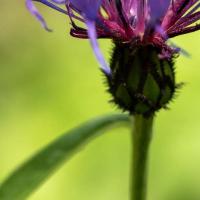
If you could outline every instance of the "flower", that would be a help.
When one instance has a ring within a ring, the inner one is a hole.
[[[172,98],[176,88],[173,63],[173,59],[180,49],[171,46],[167,44],[167,40],[176,36],[192,32],[200,29],[200,24],[195,24],[200,18],[200,11],[197,10],[200,6],[200,0],[48,0],[26,0],[26,4],[31,13],[39,20],[45,29],[50,30],[47,26],[44,19],[40,14],[32,2],[35,1],[42,3],[58,11],[67,15],[71,21],[71,29],[70,34],[75,37],[80,38],[89,38],[95,54],[100,64],[102,70],[108,78],[109,90],[113,96],[114,102],[124,109],[136,114],[153,113],[162,107],[166,107],[167,102]],[[107,64],[99,48],[97,38],[107,38],[112,39],[115,45],[111,61],[110,68]],[[77,25],[77,21],[85,23],[86,28]],[[139,68],[129,67],[137,64]]]
[[[143,44],[151,43],[155,45],[160,45],[165,46],[166,39],[192,32],[200,29],[200,24],[192,25],[200,19],[200,11],[197,11],[200,5],[200,0],[48,0],[26,0],[26,4],[31,13],[37,17],[45,29],[50,30],[47,26],[43,18],[34,6],[33,1],[42,3],[56,10],[65,14],[70,18],[72,27],[70,32],[72,36],[80,38],[90,38],[95,52],[100,63],[102,65],[102,69],[107,72],[111,71],[107,67],[104,60],[100,54],[98,45],[95,38],[108,38],[125,43],[139,42]],[[77,20],[83,22],[87,25],[87,29],[78,26],[74,20]],[[59,5],[65,5],[66,9],[65,10],[59,7]]]

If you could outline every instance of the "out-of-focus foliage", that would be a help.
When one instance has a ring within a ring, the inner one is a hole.
[[[38,6],[48,21],[49,26],[54,29],[53,33],[45,32],[34,18],[27,12],[23,0],[17,1],[10,1],[2,0],[0,10],[1,25],[0,32],[0,136],[0,177],[1,181],[19,164],[40,148],[66,131],[88,119],[101,114],[116,110],[112,104],[107,103],[110,98],[106,91],[103,75],[98,71],[98,64],[94,57],[87,40],[74,39],[69,36],[69,21],[63,16],[47,8]],[[169,111],[161,111],[157,116],[151,152],[149,178],[149,200],[198,200],[200,196],[200,170],[200,89],[200,46],[200,31],[174,40],[179,45],[185,49],[191,54],[191,58],[180,56],[176,62],[178,82],[187,82],[177,95],[176,99],[171,103]],[[67,199],[74,200],[122,200],[128,200],[128,187],[130,156],[130,136],[127,129],[118,129],[98,138],[91,143],[78,155],[71,160],[67,165],[63,167],[32,196],[29,200],[63,200]],[[112,46],[110,41],[102,41],[101,45],[108,59]]]
[[[79,153],[81,148],[94,138],[96,136],[101,136],[104,130],[109,128],[113,128],[117,123],[121,125],[126,123],[130,128],[130,118],[128,114],[115,114],[111,115],[105,115],[100,117],[94,118],[78,126],[64,134],[59,137],[43,148],[38,152],[32,156],[11,174],[0,186],[0,200],[8,200],[13,199],[18,200],[22,200],[26,199],[48,179],[54,173],[72,157],[75,153]]]

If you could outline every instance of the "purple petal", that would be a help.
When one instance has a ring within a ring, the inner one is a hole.
[[[66,4],[66,0],[50,0],[53,2],[57,4]]]
[[[177,53],[179,53],[188,58],[191,58],[191,56],[189,52],[182,48],[181,48],[174,43],[175,42],[169,41],[170,46],[171,46],[176,49]]]
[[[86,18],[90,20],[95,20],[97,16],[99,9],[101,5],[102,0],[69,0],[69,1],[76,9],[80,11],[83,16],[84,14],[84,18]]]
[[[41,24],[47,31],[51,31],[51,29],[49,29],[44,19],[37,9],[34,5],[32,1],[33,0],[26,0],[26,4],[27,8],[33,16],[34,16],[39,20]]]
[[[91,45],[93,49],[95,55],[100,64],[100,68],[108,75],[112,74],[111,73],[111,71],[106,62],[100,50],[99,45],[97,41],[97,35],[95,26],[95,22],[90,20],[86,20],[86,24],[88,29],[88,37],[89,35]]]
[[[160,18],[164,16],[167,10],[168,9],[171,2],[171,0],[149,0],[149,4],[151,15],[152,20],[155,21],[159,20]]]
[[[155,29],[157,33],[159,33],[166,41],[168,38],[168,36],[164,29],[163,30],[162,26],[158,25],[155,25]]]
[[[51,1],[50,3],[48,0],[33,0],[39,2],[53,9],[57,10],[57,11],[62,13],[68,15],[68,12],[65,10],[56,5],[56,4],[61,4],[65,4],[65,1],[61,0],[51,0]],[[53,3],[52,3],[51,2],[55,2]],[[54,3],[55,3],[56,3],[55,5]]]

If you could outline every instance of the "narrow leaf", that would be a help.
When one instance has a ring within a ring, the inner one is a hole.
[[[57,139],[41,150],[10,175],[0,186],[0,200],[24,200],[35,190],[54,172],[79,149],[80,146],[95,136],[100,135],[99,131],[104,129],[118,122],[125,122],[129,121],[128,115],[117,114],[95,118],[83,124],[63,135]]]

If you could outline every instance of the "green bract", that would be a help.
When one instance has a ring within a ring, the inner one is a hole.
[[[131,46],[130,44],[116,44],[113,53],[111,63],[112,76],[108,76],[109,90],[113,97],[113,101],[121,108],[128,111],[132,114],[137,114],[150,115],[161,108],[165,108],[167,104],[172,98],[175,92],[176,87],[175,80],[174,66],[173,61],[173,56],[166,58],[161,58],[161,49],[156,47],[152,45],[135,45]]]

